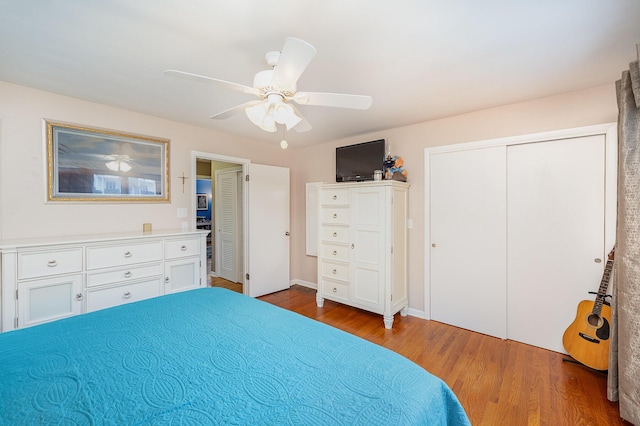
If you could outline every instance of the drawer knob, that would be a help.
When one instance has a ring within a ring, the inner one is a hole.
[[[128,251],[124,253],[124,257],[127,258],[128,258],[132,257],[132,253],[129,251]]]
[[[169,283],[170,281],[169,277],[167,277],[169,276],[165,277],[165,283]]]
[[[133,274],[129,271],[128,271],[124,273],[124,277],[126,278],[130,278],[132,275]]]
[[[48,260],[47,266],[49,267],[53,267],[57,266],[57,261],[55,260],[50,260],[49,262]]]
[[[332,199],[335,200],[337,200],[337,195],[333,195]]]
[[[182,251],[186,251],[187,249],[188,248],[184,245],[182,245],[180,249]]]
[[[332,272],[332,274],[335,274],[333,275],[337,274],[337,270],[335,269],[333,269]]]
[[[83,300],[83,296],[82,293],[78,293],[77,295],[76,293],[76,301],[81,301]]]
[[[334,292],[332,293],[337,293],[337,289],[335,286],[332,291]]]
[[[333,235],[333,237],[337,237],[337,232],[335,232],[331,235]]]
[[[123,298],[126,299],[132,298],[130,297],[132,296],[130,292],[127,292],[123,294]]]
[[[337,255],[337,251],[335,250],[331,253],[335,256]]]
[[[338,217],[336,212],[335,214],[334,212],[333,217],[335,219]]]

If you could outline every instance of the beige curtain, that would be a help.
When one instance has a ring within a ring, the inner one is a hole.
[[[611,401],[619,400],[621,418],[640,426],[640,67],[637,59],[631,63],[628,70],[623,71],[622,79],[616,82],[617,99],[619,111],[618,126],[618,206],[615,263],[613,278],[612,325],[612,339],[609,365],[608,396]],[[640,43],[635,47],[640,60]]]

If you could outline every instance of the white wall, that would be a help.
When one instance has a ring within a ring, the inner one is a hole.
[[[422,312],[424,305],[424,148],[429,147],[592,125],[617,121],[617,110],[614,84],[582,91],[450,117],[293,150],[282,150],[277,146],[240,138],[211,130],[28,88],[0,82],[0,239],[7,239],[104,232],[137,231],[146,222],[152,222],[154,229],[179,228],[182,220],[176,217],[176,208],[188,208],[188,218],[194,215],[188,181],[183,194],[179,175],[191,175],[190,155],[192,150],[248,159],[254,162],[291,168],[291,278],[316,283],[316,258],[305,255],[305,183],[317,181],[335,182],[335,147],[381,138],[391,141],[393,154],[403,156],[411,185],[409,215],[414,225],[409,234],[409,304],[414,313]],[[43,118],[170,139],[170,203],[141,204],[137,203],[46,203],[45,145]]]
[[[0,82],[0,239],[7,240],[18,238],[41,237],[93,233],[135,231],[141,230],[144,222],[151,222],[154,230],[180,228],[182,222],[194,216],[190,191],[192,182],[187,180],[183,194],[182,181],[178,178],[182,173],[191,176],[191,150],[248,159],[256,163],[293,167],[293,152],[281,150],[278,145],[244,139],[211,130],[37,90]],[[170,203],[92,203],[46,202],[46,144],[43,119],[47,119],[170,139],[169,147],[170,163]],[[188,208],[187,218],[177,218],[177,208]]]
[[[424,309],[424,292],[425,272],[423,263],[425,226],[424,221],[424,148],[577,127],[613,122],[617,121],[617,111],[615,87],[611,85],[495,108],[470,113],[364,135],[299,149],[295,151],[295,166],[292,182],[293,215],[292,220],[292,277],[316,283],[316,257],[305,256],[305,183],[317,181],[335,182],[335,147],[382,138],[388,139],[391,143],[392,153],[403,157],[411,186],[409,196],[409,216],[413,221],[413,229],[409,230],[409,304],[413,314],[419,315]]]

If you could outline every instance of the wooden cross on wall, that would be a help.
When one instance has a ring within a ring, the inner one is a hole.
[[[184,175],[184,171],[182,174],[182,176],[177,177],[182,180],[182,191],[184,194],[184,190],[185,180],[189,178]]]

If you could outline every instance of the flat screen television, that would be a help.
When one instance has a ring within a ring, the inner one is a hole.
[[[385,153],[385,139],[378,140],[340,147],[336,147],[336,182],[359,181],[374,180],[374,170],[383,170],[383,164]]]

